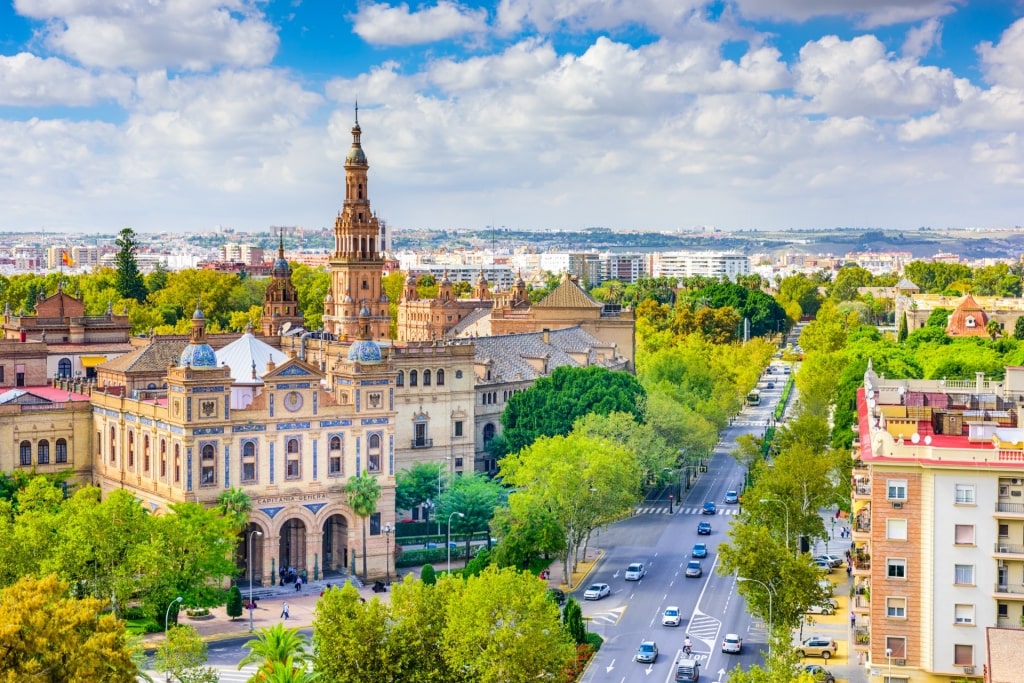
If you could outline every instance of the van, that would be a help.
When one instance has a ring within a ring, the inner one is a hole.
[[[674,680],[678,682],[686,682],[691,683],[699,680],[699,662],[693,659],[684,659],[679,659],[676,669]]]

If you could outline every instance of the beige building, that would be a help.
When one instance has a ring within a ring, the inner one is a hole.
[[[1024,315],[1024,298],[1013,298],[975,295],[953,296],[913,293],[902,293],[896,298],[895,317],[897,324],[906,315],[908,332],[912,332],[925,326],[933,311],[940,308],[948,309],[952,315],[958,308],[970,309],[977,323],[983,317],[986,322],[966,328],[966,320],[955,329],[975,330],[975,336],[988,336],[984,331],[987,320],[994,320],[998,322],[1004,334],[1012,334],[1018,319]],[[978,316],[977,310],[983,314]]]

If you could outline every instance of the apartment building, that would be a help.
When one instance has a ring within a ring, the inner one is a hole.
[[[704,251],[698,252],[678,251],[652,254],[649,270],[653,277],[670,277],[680,279],[695,276],[718,278],[724,277],[734,281],[740,276],[751,274],[750,258],[736,251]]]
[[[852,649],[868,664],[872,682],[911,683],[981,677],[989,662],[989,631],[1024,625],[1024,427],[1024,367],[1007,367],[1004,381],[987,380],[981,372],[974,380],[915,380],[880,378],[869,365],[858,398],[859,440],[855,445],[852,490],[852,522],[854,593],[852,609],[858,616]]]

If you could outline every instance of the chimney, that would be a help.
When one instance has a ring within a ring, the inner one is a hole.
[[[979,370],[976,374],[976,388],[975,386],[976,393],[982,393],[983,390],[985,373]]]
[[[544,344],[550,344],[550,331],[547,327],[542,330],[542,340]]]

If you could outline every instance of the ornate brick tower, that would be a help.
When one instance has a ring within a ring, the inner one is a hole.
[[[278,256],[273,265],[271,272],[271,281],[266,291],[262,319],[262,334],[269,336],[283,333],[282,328],[286,322],[295,327],[302,327],[304,320],[299,304],[297,291],[290,279],[291,273],[290,267],[284,256],[283,237],[283,232],[280,236]]]
[[[334,228],[335,242],[334,251],[330,259],[331,281],[329,293],[325,300],[324,329],[343,339],[388,340],[390,320],[388,300],[382,286],[383,256],[381,250],[381,230],[377,217],[372,213],[368,196],[368,162],[361,145],[361,131],[358,121],[358,107],[356,107],[355,124],[352,129],[353,142],[345,161],[346,183],[346,194],[343,206],[336,219]]]

